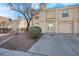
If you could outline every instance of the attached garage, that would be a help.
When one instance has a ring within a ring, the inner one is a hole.
[[[58,22],[58,33],[72,33],[72,22]]]

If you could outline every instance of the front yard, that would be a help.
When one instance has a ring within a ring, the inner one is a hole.
[[[26,51],[34,44],[39,40],[39,38],[35,39],[30,39],[26,36],[29,36],[24,33],[20,33],[16,35],[13,37],[13,38],[1,45],[0,44],[0,48],[4,48],[12,50],[15,50]],[[5,36],[1,39],[1,38],[0,36],[0,40],[4,40],[3,39],[3,38],[7,39],[7,37]],[[7,35],[8,37],[10,36],[8,35]]]

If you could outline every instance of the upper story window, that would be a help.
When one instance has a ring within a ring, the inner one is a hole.
[[[64,10],[62,14],[62,17],[68,17],[69,15],[69,11],[68,10]]]
[[[35,19],[39,19],[39,16],[35,16]]]

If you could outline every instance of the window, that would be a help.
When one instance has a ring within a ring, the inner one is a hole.
[[[68,10],[64,10],[62,14],[62,17],[68,17],[69,13],[68,15]]]
[[[49,24],[48,25],[48,29],[49,31],[53,30],[53,24],[51,23]]]
[[[36,16],[35,19],[39,19],[39,16]]]

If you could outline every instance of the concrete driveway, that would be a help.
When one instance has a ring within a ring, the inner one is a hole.
[[[49,35],[51,34],[45,34],[36,44],[31,47],[28,51],[41,54],[51,56],[79,56],[79,35],[65,34],[55,34]]]

